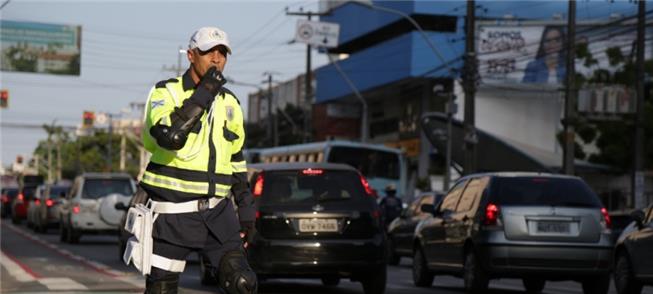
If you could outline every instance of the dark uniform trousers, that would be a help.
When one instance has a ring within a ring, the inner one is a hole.
[[[198,251],[209,260],[212,265],[217,267],[225,253],[234,250],[243,250],[242,243],[239,233],[240,227],[231,199],[226,198],[213,208],[198,212],[178,214],[160,214],[155,221],[153,231],[153,253],[170,259],[183,260],[193,251]],[[180,274],[176,272],[171,272],[153,267],[147,280],[152,281],[165,280]]]

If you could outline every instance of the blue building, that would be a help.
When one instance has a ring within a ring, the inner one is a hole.
[[[370,141],[404,148],[413,163],[413,169],[418,171],[414,179],[426,177],[430,171],[437,171],[442,162],[434,161],[436,151],[420,131],[419,118],[425,112],[443,112],[447,95],[456,93],[459,112],[456,117],[462,119],[463,96],[460,90],[460,76],[465,48],[465,27],[466,1],[415,1],[323,1],[320,6],[331,14],[320,17],[320,21],[338,23],[340,27],[339,46],[327,52],[339,58],[338,63],[368,104],[368,126]],[[560,122],[560,84],[529,86],[523,92],[520,85],[511,85],[510,93],[501,89],[513,75],[504,73],[505,83],[486,85],[481,81],[477,94],[477,127],[499,135],[510,134],[519,143],[534,143],[532,130],[520,137],[519,132],[502,125],[511,125],[510,120],[495,122],[498,117],[523,112],[534,105],[543,109],[542,117],[535,117],[535,124],[551,124],[533,127],[541,132],[542,142],[544,151],[555,154],[560,150],[554,138]],[[517,28],[529,23],[529,28],[519,31],[525,35],[520,46],[534,52],[540,39],[544,39],[545,26],[565,27],[567,16],[568,1],[476,1],[477,46],[489,36],[497,36],[484,30],[480,25],[500,25],[508,23]],[[316,104],[358,109],[360,114],[361,104],[348,84],[332,63],[315,70],[316,78]],[[577,3],[577,20],[579,24],[599,23],[636,16],[637,5],[624,1],[583,1]],[[530,61],[524,57],[506,65],[519,68],[522,76]],[[502,72],[507,66],[495,62],[491,70],[481,63],[479,70],[483,72]],[[515,96],[515,90],[526,98],[522,101],[504,102],[500,98]],[[325,136],[359,138],[360,133],[332,133]],[[408,15],[423,28],[424,34],[420,33],[411,22],[400,14]],[[503,112],[483,113],[488,109],[504,109]],[[434,51],[426,41],[425,36],[436,46]],[[597,34],[589,35],[590,30],[586,30],[591,43]],[[533,44],[522,42],[533,39],[538,41]],[[493,132],[493,127],[504,129]],[[583,34],[583,27],[576,29]],[[506,39],[494,39],[502,42]],[[382,10],[373,7],[387,8]]]

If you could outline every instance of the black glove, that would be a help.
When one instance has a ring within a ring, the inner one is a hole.
[[[219,91],[222,87],[227,81],[219,70],[215,67],[210,67],[207,71],[202,78],[200,82],[199,86],[205,88],[213,96],[217,95]]]
[[[240,232],[244,234],[243,238],[242,236],[242,241],[251,244],[256,233],[255,222],[253,221],[241,221],[240,224],[241,228]]]

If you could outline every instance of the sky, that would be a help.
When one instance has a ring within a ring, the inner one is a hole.
[[[29,159],[38,142],[48,137],[39,125],[48,124],[78,126],[85,110],[118,114],[128,109],[131,103],[144,103],[149,90],[156,82],[176,76],[176,72],[163,69],[177,66],[179,46],[186,48],[193,32],[202,26],[217,26],[228,34],[233,52],[223,74],[237,82],[260,85],[265,80],[263,73],[270,70],[278,74],[273,77],[278,81],[289,80],[304,72],[306,65],[306,46],[300,43],[288,44],[294,39],[296,23],[302,17],[285,15],[286,6],[291,11],[318,11],[318,0],[274,1],[226,1],[220,0],[196,2],[183,1],[49,1],[11,0],[0,12],[2,20],[24,21],[66,25],[78,25],[82,27],[81,76],[62,76],[30,73],[0,72],[0,88],[10,90],[9,108],[0,110],[0,159],[2,166],[7,166],[19,155]],[[240,99],[243,110],[247,115],[247,95],[257,90],[252,86],[225,85]],[[327,57],[314,51],[312,63],[313,69],[327,63]],[[189,66],[184,53],[181,64],[184,70]],[[16,127],[16,123],[32,127]]]

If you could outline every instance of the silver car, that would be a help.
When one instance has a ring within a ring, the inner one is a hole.
[[[84,173],[76,178],[69,193],[61,206],[60,227],[60,238],[62,242],[71,243],[77,243],[83,234],[117,234],[121,219],[125,211],[116,209],[115,205],[119,202],[127,205],[136,190],[135,182],[130,175],[122,173]]]
[[[467,293],[485,293],[490,279],[501,278],[522,278],[524,286],[529,293],[541,292],[547,280],[575,280],[581,282],[584,292],[590,294],[604,294],[608,292],[613,242],[608,214],[598,198],[579,177],[536,173],[487,173],[467,176],[458,180],[439,207],[424,205],[420,208],[435,215],[418,223],[413,250],[413,275],[416,286],[431,286],[434,274],[451,274],[463,277]]]

